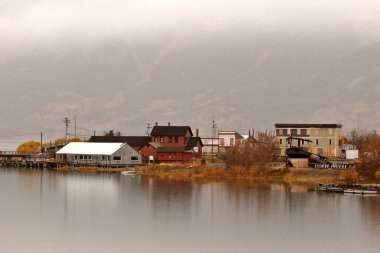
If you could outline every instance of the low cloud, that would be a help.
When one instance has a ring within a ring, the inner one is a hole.
[[[149,114],[159,112],[164,114],[167,113],[172,114],[174,113],[173,108],[176,104],[174,100],[166,99],[155,99],[149,103],[144,107],[140,110],[145,114]]]

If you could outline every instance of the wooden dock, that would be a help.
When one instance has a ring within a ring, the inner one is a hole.
[[[315,191],[326,192],[344,193],[365,194],[376,194],[378,193],[380,189],[379,185],[373,184],[331,184],[317,183],[315,186]]]
[[[51,154],[20,154],[14,151],[0,151],[0,166],[17,167],[29,167],[42,168],[47,167],[50,165],[49,160],[53,159]]]

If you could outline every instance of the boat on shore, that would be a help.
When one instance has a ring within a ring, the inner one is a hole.
[[[121,174],[123,175],[135,175],[136,174],[136,170],[134,169],[130,170],[122,171]]]

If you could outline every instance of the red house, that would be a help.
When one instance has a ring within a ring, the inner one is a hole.
[[[202,149],[203,145],[197,130],[197,136],[194,137],[191,128],[188,126],[170,126],[170,122],[167,126],[159,126],[156,124],[153,128],[151,132],[150,141],[148,145],[140,149],[140,153],[145,157],[153,156],[156,162],[179,162],[184,163],[191,162],[193,158],[202,159]]]

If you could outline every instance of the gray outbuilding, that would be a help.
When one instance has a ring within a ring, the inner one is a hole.
[[[118,167],[136,165],[141,164],[141,155],[126,143],[106,143],[84,142],[71,142],[64,147],[56,153],[57,158],[66,160],[68,165],[79,165],[113,167]]]

